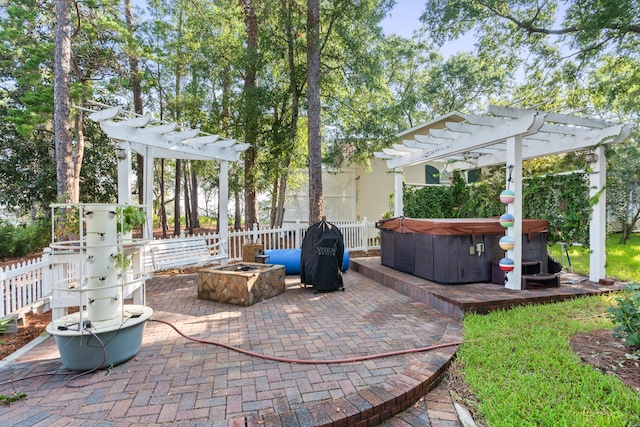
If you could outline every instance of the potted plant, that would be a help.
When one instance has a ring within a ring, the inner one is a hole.
[[[126,236],[127,234],[131,233],[133,229],[141,227],[146,221],[146,216],[144,211],[135,206],[126,206],[116,208],[117,222],[117,230],[122,236]],[[131,265],[132,255],[128,255],[125,253],[118,253],[116,264],[116,268],[126,271]]]

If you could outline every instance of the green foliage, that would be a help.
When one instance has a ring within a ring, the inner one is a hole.
[[[618,144],[608,151],[607,156],[609,167],[607,173],[607,207],[613,221],[617,222],[622,232],[621,237],[621,243],[625,243],[640,218],[640,188],[638,184],[640,180],[640,150],[638,146],[638,135],[636,131],[628,141]]]
[[[482,180],[472,184],[467,187],[467,198],[461,206],[459,212],[459,217],[491,217],[498,216],[505,212],[505,206],[499,201],[499,196],[504,187],[504,180],[486,179]]]
[[[417,188],[405,187],[403,194],[404,212],[405,216],[413,218],[449,218],[453,216],[453,201],[448,187],[438,186],[426,186],[428,187]]]
[[[549,242],[563,242],[588,244],[589,234],[588,230],[592,205],[589,198],[588,177],[584,174],[575,173],[566,175],[546,175],[525,180],[523,187],[523,215],[528,218],[545,219],[549,221],[548,238]]]
[[[135,228],[142,226],[146,220],[146,215],[144,211],[137,207],[133,206],[127,206],[123,208],[119,207],[116,211],[117,217],[117,231],[125,234],[131,232]]]
[[[587,178],[584,174],[554,175],[550,174],[526,179],[523,184],[523,214],[525,218],[545,219],[549,221],[548,240],[552,242],[565,241],[563,242],[588,244],[589,233],[588,228],[591,208]],[[479,182],[465,186],[464,181],[456,170],[451,187],[431,186],[420,188],[404,188],[404,215],[413,218],[453,218],[490,217],[497,216],[505,212],[505,207],[499,201],[500,192],[504,189],[504,170],[496,169],[484,175]]]
[[[21,257],[40,250],[50,242],[50,234],[51,236],[50,223],[46,220],[42,219],[28,225],[14,225],[0,220],[0,258],[17,257]]]
[[[486,315],[471,314],[464,317],[464,342],[456,356],[463,379],[469,384],[470,390],[478,399],[476,408],[489,426],[496,427],[519,426],[631,426],[640,422],[640,401],[636,392],[614,376],[603,373],[580,361],[569,344],[570,339],[573,334],[611,328],[610,320],[600,315],[611,305],[612,299],[609,295],[574,299],[562,303],[521,307],[493,312]]]
[[[15,321],[14,318],[10,317],[0,318],[0,334],[3,334],[8,332],[9,325]]]
[[[10,404],[26,397],[27,396],[25,393],[21,392],[16,392],[12,395],[4,395],[0,394],[0,402],[10,406]]]
[[[640,347],[640,284],[637,282],[631,282],[615,299],[617,304],[608,309],[609,316],[614,324],[614,337],[623,338],[626,344],[631,347]]]

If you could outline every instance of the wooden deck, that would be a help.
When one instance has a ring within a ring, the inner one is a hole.
[[[502,309],[525,305],[556,302],[587,295],[598,295],[620,290],[625,287],[626,283],[617,282],[612,285],[604,285],[587,280],[584,276],[573,274],[562,274],[559,287],[530,286],[525,290],[510,290],[503,286],[490,283],[480,283],[453,285],[445,285],[436,283],[394,270],[382,265],[379,257],[351,259],[351,268],[369,278],[425,304],[446,315],[461,320],[464,313],[471,312],[484,314],[494,310]]]

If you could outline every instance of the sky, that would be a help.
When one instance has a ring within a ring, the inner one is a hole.
[[[419,18],[424,8],[424,1],[420,0],[396,0],[396,4],[390,13],[382,22],[382,26],[386,34],[396,34],[403,37],[410,38],[414,30],[420,27],[421,24]]]
[[[421,26],[420,17],[425,7],[426,0],[396,0],[396,5],[381,23],[386,35],[395,34],[406,38],[410,38],[415,30]],[[456,53],[463,52],[469,52],[473,50],[474,39],[470,36],[464,36],[454,41],[448,42],[440,49],[442,55],[446,58]]]

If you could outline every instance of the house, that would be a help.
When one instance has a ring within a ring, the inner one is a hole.
[[[393,211],[389,201],[394,191],[394,180],[389,176],[390,172],[384,160],[373,157],[369,167],[345,164],[338,170],[323,170],[323,209],[327,219],[334,222],[370,220],[377,221],[387,212]],[[448,183],[448,174],[444,169],[445,163],[433,162],[404,168],[404,182],[408,185],[427,185]],[[284,222],[306,222],[308,218],[308,179],[304,179],[305,184],[298,188],[288,190]],[[399,145],[404,140],[419,139],[421,135],[428,136],[432,130],[445,130],[447,121],[459,123],[465,121],[465,116],[458,112],[452,112],[406,130],[397,134]],[[473,182],[473,171],[469,177]],[[307,170],[300,173],[306,174]]]
[[[385,160],[375,157],[371,159],[369,170],[363,166],[356,166],[356,219],[361,220],[366,217],[371,220],[380,220],[386,212],[393,211],[391,199],[394,192],[394,180],[388,175],[392,172],[388,168]],[[445,169],[446,164],[441,162],[430,162],[425,164],[410,166],[403,168],[403,180],[406,185],[413,186],[448,184],[450,172]],[[437,131],[445,129],[447,122],[463,122],[465,118],[464,114],[454,111],[408,129],[397,134],[399,145],[405,140],[419,139],[423,135],[429,135],[432,130]]]

